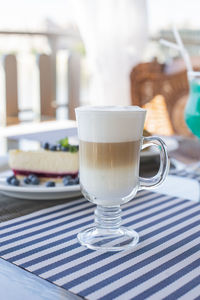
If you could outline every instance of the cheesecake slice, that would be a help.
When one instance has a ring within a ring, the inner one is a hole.
[[[78,152],[51,151],[42,149],[34,151],[10,150],[9,155],[9,165],[12,170],[17,177],[28,176],[26,175],[34,174],[40,177],[44,180],[48,180],[52,178],[59,181],[65,176],[70,175],[75,178],[77,176],[78,172],[79,165]]]

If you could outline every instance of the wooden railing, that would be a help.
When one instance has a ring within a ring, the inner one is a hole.
[[[56,69],[57,41],[61,36],[75,41],[79,38],[65,33],[57,33],[59,34],[40,32],[16,32],[0,31],[0,35],[13,35],[44,36],[48,39],[51,50],[51,54],[49,55],[40,53],[35,61],[38,67],[39,83],[39,99],[30,110],[33,112],[33,120],[46,120],[55,119],[56,115],[56,111],[61,105],[59,105],[56,99],[57,89]],[[1,125],[6,126],[6,125],[17,124],[19,121],[19,113],[18,84],[19,80],[18,73],[18,64],[16,55],[12,54],[7,54],[2,57],[2,66],[4,82],[1,82],[1,89],[4,89],[4,96],[0,98],[0,104],[1,108],[0,112],[1,116]],[[79,54],[74,52],[69,49],[66,49],[69,53],[68,63],[66,65],[68,77],[66,84],[68,87],[68,92],[66,104],[61,104],[68,107],[68,119],[75,119],[74,108],[79,105],[80,99],[80,59]]]

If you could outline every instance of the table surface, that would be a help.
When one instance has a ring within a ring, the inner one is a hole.
[[[48,282],[6,261],[0,258],[0,280],[1,284],[0,289],[1,299],[5,299],[9,300],[14,299],[45,299],[80,299],[79,297],[68,292],[59,287]],[[41,209],[59,204],[65,203],[67,200],[55,201],[34,201],[18,200],[6,197],[7,196],[0,195],[0,222],[15,218],[15,217],[28,214]],[[200,147],[197,141],[189,139],[179,139],[179,149],[169,155],[187,164],[193,162],[200,160]],[[143,174],[148,173],[149,169],[152,170],[152,166],[148,169],[147,163],[140,167],[143,173]],[[153,166],[156,167],[156,161]]]

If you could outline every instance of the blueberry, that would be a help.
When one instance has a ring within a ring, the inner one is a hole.
[[[13,179],[12,177],[10,184],[14,186],[19,186],[20,182],[15,176]]]
[[[13,176],[10,176],[6,178],[6,182],[9,184],[11,184],[11,180],[14,178],[16,178],[15,175],[11,175]]]
[[[49,144],[48,142],[45,142],[43,146],[43,149],[48,150],[50,145]]]
[[[62,178],[64,179],[62,180],[64,185],[65,181],[66,182],[70,181],[72,178],[72,176],[70,175],[68,175]]]
[[[66,147],[61,146],[61,151],[65,152],[69,152],[69,147],[68,146]]]
[[[34,177],[36,176],[33,174],[29,174],[28,176],[28,180],[29,178],[30,180]]]
[[[30,184],[31,182],[31,180],[27,177],[24,178],[24,183],[26,184]]]
[[[76,184],[75,179],[74,179],[70,178],[72,179],[66,180],[63,182],[64,186],[76,185],[74,184]]]
[[[64,181],[63,179],[63,185],[66,186],[67,186],[69,181],[71,181],[69,179],[65,179]]]
[[[46,187],[55,187],[56,183],[55,185],[55,182],[51,181],[47,181],[49,182],[46,182],[45,186],[46,184]]]
[[[49,150],[54,151],[58,150],[57,149],[57,145],[53,145],[51,146],[50,146]]]
[[[75,184],[79,184],[79,177],[78,176],[74,179],[75,183]]]
[[[61,147],[62,147],[59,143],[56,147],[58,148],[55,150],[60,151],[61,151]]]
[[[36,176],[32,176],[31,181],[30,179],[31,183],[31,184],[36,185],[38,185],[40,182],[39,178]]]
[[[68,183],[68,185],[75,185],[76,183],[75,179],[71,179]]]

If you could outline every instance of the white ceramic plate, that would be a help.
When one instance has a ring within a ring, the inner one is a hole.
[[[167,146],[168,152],[175,151],[178,147],[179,146],[178,141],[171,137],[168,137],[164,136],[166,137],[161,137],[166,144]],[[156,156],[160,155],[159,154],[159,152],[157,148],[155,147],[150,147],[146,150],[141,152],[141,157],[144,158],[144,157],[146,158],[150,158]]]
[[[12,174],[9,170],[5,172],[0,173],[0,193],[4,194],[10,197],[15,198],[31,200],[55,200],[71,198],[76,197],[81,195],[80,185],[67,186],[66,187],[61,184],[57,184],[56,187],[48,188],[43,185],[35,186],[25,185],[14,187],[16,186],[11,186],[6,183],[6,177]],[[151,147],[145,151],[141,152],[141,158],[145,160],[159,155],[159,151],[155,147]],[[168,137],[162,137],[166,144],[168,149],[168,152],[176,150],[178,147],[178,142],[174,138]],[[0,168],[2,172],[5,169]]]
[[[62,183],[58,184],[54,187],[45,187],[44,183],[37,186],[21,184],[21,186],[12,186],[7,184],[6,181],[6,177],[13,174],[9,171],[1,173],[0,174],[0,193],[1,193],[10,197],[15,198],[31,200],[55,200],[71,198],[76,197],[81,195],[80,186],[80,185],[67,186],[63,186]]]

